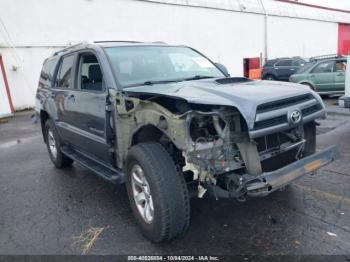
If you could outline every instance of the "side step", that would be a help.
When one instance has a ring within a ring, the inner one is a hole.
[[[62,146],[61,149],[62,153],[63,153],[78,163],[94,172],[96,174],[105,180],[110,182],[114,184],[120,184],[126,182],[125,175],[122,171],[123,170],[117,169],[112,167],[95,160],[88,156],[82,153],[67,146]]]

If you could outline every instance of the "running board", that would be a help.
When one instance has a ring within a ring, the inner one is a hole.
[[[105,180],[114,184],[120,184],[125,182],[125,174],[119,169],[114,168],[110,166],[108,166],[100,162],[95,160],[84,154],[67,146],[62,146],[61,149],[62,153],[66,155],[81,165],[89,169],[99,176]]]

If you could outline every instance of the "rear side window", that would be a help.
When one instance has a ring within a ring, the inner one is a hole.
[[[292,64],[292,60],[288,59],[286,60],[282,60],[275,65],[277,66],[291,66]]]
[[[312,71],[312,73],[329,73],[333,71],[334,61],[325,61],[327,62],[323,62],[317,65]]]
[[[75,56],[74,55],[64,56],[63,58],[57,75],[56,84],[57,87],[66,88],[73,88],[72,75],[72,71],[74,59]]]
[[[292,62],[292,66],[303,66],[306,62],[304,60],[300,59],[299,60],[295,60]]]
[[[346,71],[347,61],[345,60],[339,60],[335,62],[335,67],[334,71],[337,72],[344,72]]]
[[[273,60],[269,60],[265,63],[264,67],[267,66],[272,66],[276,63],[277,59],[271,59]]]
[[[47,60],[44,62],[42,70],[40,75],[39,82],[39,88],[47,87],[51,87],[51,86],[53,82],[53,78],[55,71],[55,70],[57,63],[57,58],[52,58],[54,59]]]

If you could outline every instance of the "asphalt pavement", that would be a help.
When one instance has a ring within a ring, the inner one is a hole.
[[[80,254],[84,251],[88,254],[164,255],[169,254],[197,255],[210,254],[220,255],[229,254],[263,255],[274,254],[350,254],[350,114],[330,114],[328,119],[320,121],[318,129],[318,150],[332,144],[338,144],[341,155],[339,159],[322,169],[315,176],[307,176],[295,182],[284,190],[276,192],[265,198],[249,199],[245,202],[204,199],[192,199],[191,204],[191,222],[189,230],[184,236],[169,243],[159,244],[152,244],[142,236],[133,218],[124,187],[111,185],[97,177],[90,171],[76,164],[70,168],[62,170],[55,169],[51,163],[42,138],[39,124],[33,124],[30,117],[32,111],[17,113],[14,117],[0,123],[0,254]],[[99,236],[90,248],[85,248],[86,240],[91,234]],[[335,99],[328,99],[326,107],[333,107]]]

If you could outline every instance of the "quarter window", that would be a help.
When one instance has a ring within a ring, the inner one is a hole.
[[[74,55],[70,55],[63,58],[61,63],[57,78],[57,87],[66,88],[73,88],[72,77],[72,68],[74,60]]]
[[[54,59],[48,60],[44,63],[40,76],[39,81],[39,87],[51,87],[51,85],[53,82],[53,77],[57,62],[57,59],[53,58]]]

